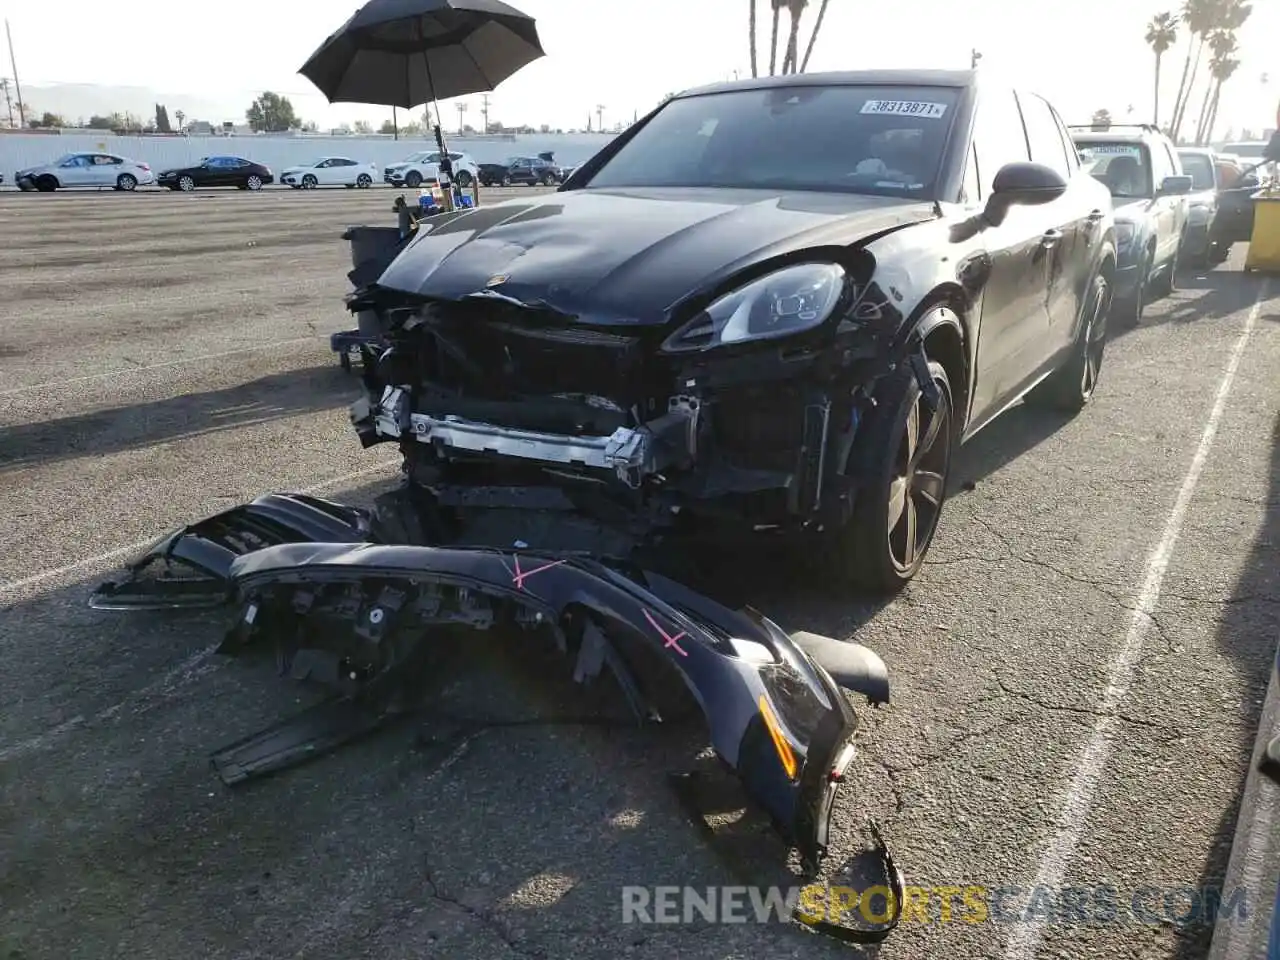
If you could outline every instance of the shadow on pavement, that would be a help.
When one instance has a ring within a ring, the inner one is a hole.
[[[103,456],[198,436],[347,405],[355,394],[354,380],[335,363],[281,372],[218,390],[189,394],[75,416],[0,428],[0,475],[11,469],[86,457]]]
[[[1228,317],[1248,308],[1253,304],[1263,279],[1259,276],[1245,273],[1237,267],[1226,265],[1207,272],[1179,276],[1178,290],[1170,296],[1153,301],[1144,312],[1142,320],[1137,325],[1114,323],[1109,325],[1108,336],[1110,340],[1118,340],[1137,331],[1163,326],[1192,323],[1203,323]],[[1152,312],[1151,307],[1162,307],[1158,314]]]
[[[0,720],[0,901],[6,905],[0,956],[29,958],[122,952],[139,959],[179,956],[581,957],[768,956],[857,957],[846,947],[812,936],[794,924],[622,924],[622,886],[689,885],[695,888],[740,883],[701,839],[665,786],[665,773],[696,768],[707,740],[703,729],[536,725],[540,717],[591,714],[614,696],[572,684],[570,664],[511,644],[522,635],[479,635],[458,649],[458,669],[441,678],[434,716],[415,718],[303,766],[234,790],[223,787],[209,767],[209,752],[301,710],[314,696],[267,665],[211,656],[230,614],[105,613],[86,609],[88,591],[106,572],[5,608],[0,622],[6,709]],[[758,882],[786,883],[779,844],[765,831],[748,838],[737,839],[776,871]],[[459,718],[533,722],[478,731],[462,739],[446,735]],[[343,502],[366,503],[388,483],[326,494]]]
[[[1247,707],[1242,713],[1243,725],[1239,726],[1240,739],[1233,754],[1242,759],[1235,801],[1220,820],[1196,885],[1202,890],[1222,890],[1255,741],[1258,724],[1275,660],[1276,638],[1280,628],[1276,609],[1265,606],[1280,601],[1280,420],[1276,421],[1271,438],[1271,485],[1262,508],[1265,517],[1249,558],[1247,570],[1233,590],[1231,599],[1223,605],[1217,640],[1220,653],[1236,667]],[[1200,960],[1207,955],[1213,935],[1212,920],[1191,925],[1179,938],[1178,960]],[[1248,909],[1254,912],[1276,895],[1274,887],[1246,892]],[[1228,902],[1232,891],[1222,891]]]

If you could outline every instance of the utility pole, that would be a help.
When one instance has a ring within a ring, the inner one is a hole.
[[[983,54],[974,47],[971,51],[971,69],[976,69],[980,60],[982,59]]]
[[[596,107],[596,115],[598,132],[604,132],[602,116],[605,106],[599,103]]]
[[[5,25],[7,38],[13,76],[18,102],[19,116],[19,123],[21,128],[26,129],[25,109],[21,91],[13,48],[11,33],[8,20],[6,18]]]
[[[2,90],[6,101],[8,116],[8,123],[9,127],[13,128],[13,107],[12,100],[9,93],[9,83],[8,78],[0,77],[0,90]]]
[[[482,102],[481,109],[482,117],[484,126],[483,133],[488,134],[490,129],[489,126],[489,93],[484,93],[481,97]]]
[[[468,109],[468,104],[464,102],[459,102],[456,106],[459,117],[458,131],[460,136],[464,133],[464,116]]]

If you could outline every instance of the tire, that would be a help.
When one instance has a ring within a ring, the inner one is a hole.
[[[263,185],[261,178],[257,175],[251,175],[247,178],[244,187],[251,191],[257,191],[261,189]]]
[[[129,192],[136,190],[138,184],[137,180],[134,176],[127,174],[121,174],[117,179],[116,188],[119,190]]]
[[[183,175],[178,182],[178,188],[185,192],[192,192],[195,188],[195,179],[188,175]]]
[[[372,178],[367,174],[360,174],[357,179],[356,186],[361,189],[366,189],[371,187],[372,183]]]
[[[1152,251],[1148,250],[1144,253],[1139,270],[1138,288],[1122,300],[1116,300],[1110,317],[1119,327],[1135,327],[1140,323],[1149,297]]]
[[[1067,361],[1033,389],[1026,397],[1027,404],[1070,414],[1078,413],[1088,404],[1096,388],[1105,351],[1108,319],[1111,306],[1111,285],[1105,275],[1099,273],[1093,277],[1085,298],[1083,322],[1073,352]]]
[[[464,188],[469,188],[473,182],[473,176],[468,170],[462,170],[457,173],[456,177],[456,181],[459,187]]]
[[[910,364],[902,364],[885,382],[860,432],[851,469],[866,480],[858,492],[851,519],[843,529],[832,532],[826,555],[831,563],[826,575],[836,581],[833,585],[851,585],[879,595],[894,595],[916,576],[923,564],[937,528],[947,493],[952,448],[956,435],[952,390],[944,367],[933,360],[927,366],[939,394],[938,410],[930,412]],[[914,436],[916,453],[914,465],[907,453],[909,436]],[[933,433],[933,439],[926,448],[919,444]],[[912,547],[910,554],[904,549],[909,541]]]
[[[504,187],[510,187],[513,185],[510,176],[503,176],[501,185]]]
[[[1177,288],[1177,275],[1180,268],[1179,251],[1175,253],[1170,259],[1166,267],[1160,271],[1158,278],[1151,286],[1153,300],[1171,295]]]
[[[304,175],[301,181],[301,187],[304,189],[316,189],[318,186],[318,179],[313,175],[307,174],[309,175]]]
[[[556,181],[555,177],[551,174],[546,174],[542,180],[542,184],[549,187],[556,185]]]
[[[417,170],[410,170],[405,176],[404,180],[405,186],[409,189],[416,189],[420,187],[423,181],[422,175]]]
[[[53,192],[59,187],[59,183],[53,176],[45,175],[36,180],[35,184],[37,192]]]

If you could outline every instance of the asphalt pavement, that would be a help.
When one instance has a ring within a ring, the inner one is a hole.
[[[622,924],[623,886],[736,884],[724,855],[689,827],[663,779],[704,745],[680,733],[544,726],[491,729],[448,751],[439,737],[448,720],[412,721],[311,764],[232,791],[209,769],[208,752],[297,710],[308,695],[264,666],[211,657],[225,621],[208,615],[107,614],[85,608],[90,587],[154,535],[270,490],[305,490],[360,503],[395,480],[394,449],[360,450],[346,418],[357,385],[328,350],[328,334],[355,325],[341,304],[350,258],[340,234],[348,224],[393,224],[392,190],[307,192],[2,195],[0,203],[0,651],[0,956],[9,960],[122,957],[639,958],[835,957],[857,955],[790,924]],[[861,749],[838,807],[834,860],[865,845],[864,817],[880,822],[910,885],[986,888],[987,915],[930,901],[930,922],[906,921],[877,951],[884,960],[998,957],[1203,958],[1211,930],[1189,908],[1191,892],[1221,884],[1280,623],[1280,281],[1240,273],[1244,250],[1152,307],[1140,328],[1113,337],[1094,404],[1070,422],[1016,407],[960,452],[939,538],[921,577],[891,604],[832,599],[793,581],[762,590],[754,604],[787,627],[857,638],[880,652],[892,672],[894,703],[862,714]],[[499,655],[497,642],[477,647],[439,695],[449,711],[518,717],[570,710],[577,696]],[[1088,888],[1092,907],[1043,926],[1015,920],[1038,882],[1061,911],[1064,887]],[[768,835],[728,827],[729,842],[766,864]],[[1096,894],[1109,887],[1119,908],[1109,920]],[[1275,893],[1246,890],[1250,908]]]

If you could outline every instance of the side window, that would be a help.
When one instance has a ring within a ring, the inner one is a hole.
[[[985,197],[992,192],[992,183],[999,169],[1010,163],[1030,160],[1025,130],[1018,104],[1011,89],[993,88],[982,92],[978,108],[974,142],[980,195]]]
[[[1148,152],[1151,158],[1153,179],[1153,188],[1158,189],[1160,185],[1167,176],[1173,175],[1174,169],[1171,164],[1169,153],[1160,142],[1148,143]]]
[[[1035,94],[1021,93],[1018,97],[1022,110],[1032,161],[1051,167],[1067,179],[1071,176],[1060,132],[1047,102]]]
[[[1060,115],[1050,104],[1049,109],[1058,129],[1068,167],[1072,174],[1076,173],[1080,167],[1079,153],[1067,127]]]

